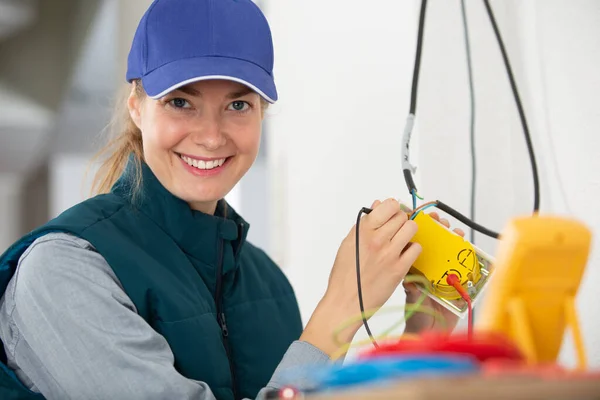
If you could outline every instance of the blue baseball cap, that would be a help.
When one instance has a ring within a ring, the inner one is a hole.
[[[160,98],[172,91],[193,82],[211,79],[223,79],[237,82],[246,85],[270,103],[274,103],[278,97],[273,75],[274,54],[272,38],[269,24],[260,9],[250,0],[155,0],[143,16],[136,31],[128,59],[127,81],[131,82],[136,79],[140,79],[148,96],[154,99]]]

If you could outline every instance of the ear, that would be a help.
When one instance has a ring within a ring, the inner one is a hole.
[[[130,116],[135,125],[141,130],[141,124],[142,100],[136,92],[136,84],[134,83],[131,88],[131,91],[127,100],[127,104]]]

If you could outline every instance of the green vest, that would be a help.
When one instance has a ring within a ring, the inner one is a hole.
[[[22,238],[0,257],[0,295],[4,292],[22,254],[34,240],[49,232],[68,232],[89,241],[110,265],[140,314],[150,326],[166,338],[174,354],[176,369],[187,378],[207,382],[217,399],[254,398],[260,389],[266,385],[289,345],[301,335],[302,325],[295,295],[286,277],[265,253],[245,240],[249,225],[222,200],[214,217],[192,210],[185,202],[175,197],[163,187],[146,165],[142,165],[143,183],[138,197],[131,197],[130,185],[133,167],[131,162],[126,171],[110,193],[98,196],[74,206],[53,220]],[[0,348],[0,399],[42,399],[25,388],[6,365],[5,352]]]

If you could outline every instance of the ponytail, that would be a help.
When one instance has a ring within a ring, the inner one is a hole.
[[[133,187],[135,193],[141,184],[141,166],[143,159],[143,151],[142,136],[141,132],[132,119],[127,106],[127,102],[129,95],[129,91],[125,91],[120,97],[115,116],[111,124],[113,128],[113,135],[105,146],[93,157],[92,162],[102,159],[103,160],[98,169],[92,182],[91,195],[94,196],[100,194],[108,193],[124,171],[131,155],[133,155],[135,163],[135,173]],[[133,83],[135,85],[136,95],[144,97],[145,93],[140,80]]]

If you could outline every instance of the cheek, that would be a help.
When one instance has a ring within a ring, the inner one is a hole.
[[[242,127],[238,126],[231,130],[236,133],[232,138],[234,141],[237,148],[240,153],[247,154],[253,156],[258,152],[260,146],[261,134],[261,122],[253,123],[247,124]]]
[[[144,118],[143,129],[143,141],[147,146],[145,144],[146,151],[168,151],[172,149],[185,138],[187,130],[184,125],[170,117],[160,110],[153,110]]]

